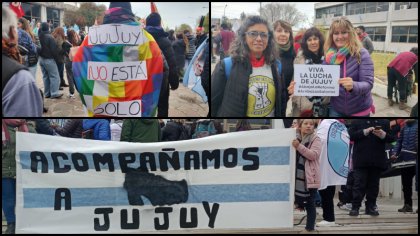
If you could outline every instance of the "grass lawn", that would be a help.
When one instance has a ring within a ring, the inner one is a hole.
[[[387,65],[395,58],[396,54],[394,53],[385,53],[373,52],[371,55],[371,57],[374,63],[374,71],[375,77],[387,77]]]

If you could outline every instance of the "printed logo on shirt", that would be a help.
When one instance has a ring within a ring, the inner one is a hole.
[[[266,76],[258,75],[254,76],[251,76],[249,82],[248,104],[247,115],[249,117],[265,117],[274,115],[275,91],[275,87],[273,79]]]

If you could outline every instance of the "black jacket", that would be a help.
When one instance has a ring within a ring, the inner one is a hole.
[[[185,43],[183,39],[176,39],[178,40],[174,41],[172,45],[175,55],[176,62],[178,69],[180,69],[184,68],[185,64],[186,57],[185,55],[186,51],[186,47]]]
[[[180,123],[175,122],[171,121],[168,121],[164,127],[162,129],[162,141],[178,141],[182,131],[182,124]]]
[[[69,119],[65,124],[63,128],[59,127],[55,128],[55,131],[61,136],[75,138],[82,138],[83,126],[83,119]]]
[[[233,60],[231,69],[230,78],[226,80],[224,60],[218,63],[212,75],[211,84],[211,117],[245,117],[247,109],[248,95],[249,87],[248,89],[249,77],[252,73],[252,66],[249,60],[242,62]],[[287,101],[286,87],[285,86],[284,81],[278,72],[277,65],[275,64],[271,65],[274,82],[276,88],[275,117],[285,117]]]
[[[169,75],[168,79],[172,90],[174,90],[178,88],[179,84],[179,80],[177,72],[177,67],[175,58],[175,54],[172,47],[171,43],[167,37],[168,37],[168,33],[164,32],[162,28],[152,27],[147,27],[145,28],[154,38],[159,46],[159,47],[164,55],[169,66]]]
[[[390,124],[389,120],[383,119],[359,119],[357,120],[353,120],[351,124],[349,129],[349,133],[351,141],[354,141],[353,156],[353,165],[355,169],[362,168],[370,167],[374,167],[379,168],[385,170],[387,157],[385,151],[385,144],[395,141],[395,137],[391,135],[390,128]],[[386,137],[382,139],[371,133],[366,136],[364,135],[363,130],[370,127],[375,127],[380,125],[382,129],[386,132]]]
[[[47,31],[43,31],[39,33],[39,35],[41,46],[40,56],[46,59],[53,59],[57,61],[59,61],[59,50],[55,41],[52,35]]]
[[[294,75],[294,62],[295,56],[293,47],[290,47],[290,50],[280,55],[280,60],[282,64],[282,76],[285,82],[286,89],[288,88]],[[287,99],[289,99],[289,95],[290,96],[287,92]]]
[[[210,67],[210,46],[208,42],[204,50],[204,58],[205,58],[202,75],[201,74],[201,79],[202,85],[208,98],[209,100],[210,98],[210,87],[209,83],[210,77],[210,71],[209,73]]]

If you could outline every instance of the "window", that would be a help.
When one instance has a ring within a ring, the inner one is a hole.
[[[347,4],[347,10],[346,14],[348,15],[352,15],[368,13],[373,13],[377,12],[388,11],[389,7],[389,2],[357,2],[355,3],[351,3]]]
[[[24,18],[26,18],[30,23],[32,19],[35,19],[36,22],[40,22],[41,20],[41,6],[39,5],[26,3],[22,3],[22,8],[24,12]]]
[[[366,32],[372,40],[372,41],[381,42],[385,42],[386,31],[386,27],[366,27]]]
[[[339,5],[341,6],[328,7],[328,8],[317,9],[316,12],[316,18],[319,19],[323,18],[323,15],[334,15],[334,17],[341,16],[343,15],[343,5]]]
[[[395,2],[395,10],[401,10],[405,9],[418,8],[418,2]]]
[[[54,28],[58,27],[60,22],[59,15],[59,11],[58,9],[48,8],[47,9],[47,22],[48,22],[52,23],[53,27]]]
[[[403,43],[417,43],[418,41],[418,26],[394,26],[392,29],[392,42]]]

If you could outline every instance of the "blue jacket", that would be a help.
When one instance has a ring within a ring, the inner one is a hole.
[[[111,140],[110,129],[110,124],[108,120],[104,119],[84,119],[83,122],[83,131],[91,129],[95,130],[94,131],[94,139],[97,140]]]
[[[417,155],[414,153],[410,153],[402,151],[400,150],[407,150],[413,152],[417,152],[416,142],[416,138],[418,126],[418,122],[417,121],[413,121],[411,122],[407,122],[406,124],[400,133],[400,136],[393,151],[393,154],[395,154],[403,161],[409,161],[416,160]]]

